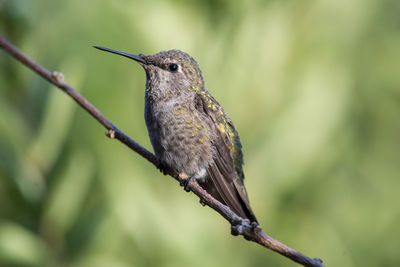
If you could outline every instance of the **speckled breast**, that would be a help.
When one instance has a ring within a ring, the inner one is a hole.
[[[164,163],[177,172],[184,172],[189,175],[192,175],[199,172],[207,166],[212,159],[213,151],[210,140],[210,136],[208,128],[202,119],[201,115],[193,106],[180,104],[181,103],[163,103],[162,109],[153,106],[151,112],[153,115],[151,119],[153,125],[148,125],[149,129],[149,133],[154,148],[156,154]],[[158,133],[150,133],[152,131],[156,131]]]

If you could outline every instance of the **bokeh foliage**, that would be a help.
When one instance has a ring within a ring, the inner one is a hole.
[[[328,266],[400,266],[400,229],[399,189],[400,185],[400,6],[399,0],[305,1],[234,1],[222,0],[192,1],[174,0],[132,1],[124,0],[106,1],[0,0],[0,32],[29,56],[49,69],[63,72],[67,80],[124,131],[146,147],[150,148],[143,117],[144,72],[138,65],[126,59],[97,51],[91,45],[100,45],[129,52],[149,54],[174,48],[189,52],[200,64],[209,89],[229,113],[240,133],[244,147],[246,183],[253,208],[267,233],[312,257],[321,257]],[[252,243],[230,236],[228,224],[216,213],[200,205],[192,194],[187,194],[171,179],[163,176],[147,162],[117,142],[104,138],[104,129],[69,98],[1,51],[0,56],[0,265],[13,266],[295,266],[291,262]]]

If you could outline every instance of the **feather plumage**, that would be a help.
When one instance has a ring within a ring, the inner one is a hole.
[[[204,187],[215,187],[216,190],[211,190],[211,194],[216,198],[221,200],[236,213],[240,216],[251,220],[252,221],[257,221],[255,216],[250,206],[246,190],[243,183],[244,175],[242,170],[243,158],[239,136],[232,122],[219,104],[211,95],[202,90],[195,98],[196,106],[199,112],[203,114],[209,128],[212,138],[211,143],[215,150],[213,160],[207,168],[207,173],[212,180],[212,184],[208,183]]]

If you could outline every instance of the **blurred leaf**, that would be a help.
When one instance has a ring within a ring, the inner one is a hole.
[[[13,223],[9,222],[2,222],[0,225],[0,263],[4,263],[14,265],[42,266],[45,261],[46,252],[45,247],[41,240],[35,234],[28,231],[25,228]]]
[[[78,150],[73,155],[67,165],[65,171],[53,187],[51,194],[48,197],[48,205],[45,207],[43,217],[43,223],[48,227],[53,227],[62,235],[67,231],[76,220],[79,215],[84,202],[87,196],[87,193],[90,187],[92,178],[93,178],[94,168],[93,162],[89,154]]]

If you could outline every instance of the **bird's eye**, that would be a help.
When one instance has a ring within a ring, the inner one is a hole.
[[[178,69],[178,65],[174,63],[173,63],[168,66],[168,67],[171,72],[176,72]]]

